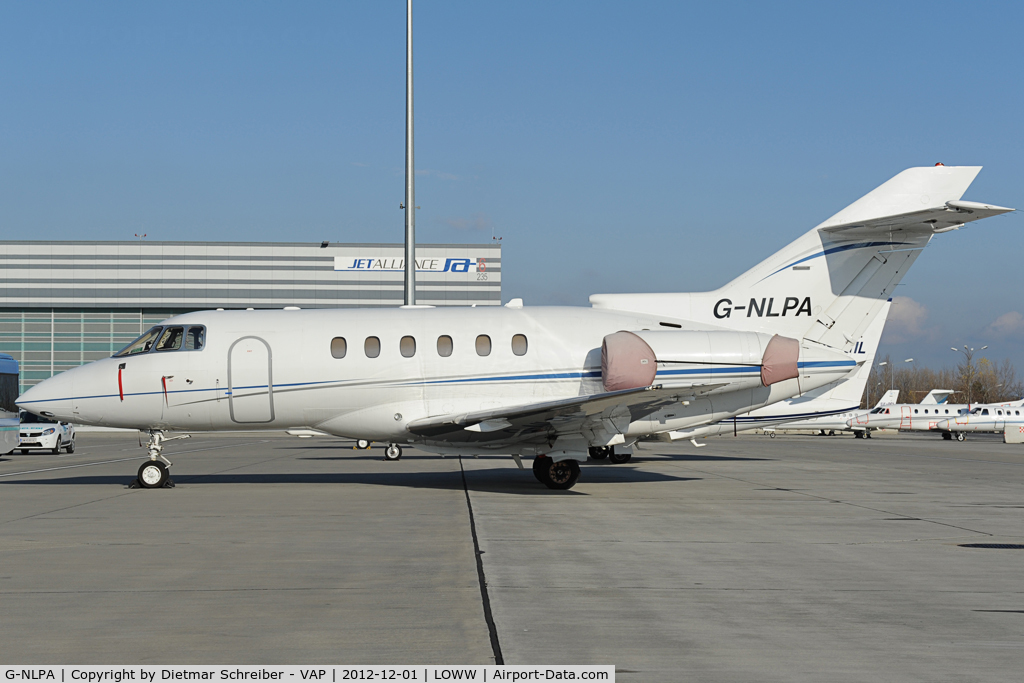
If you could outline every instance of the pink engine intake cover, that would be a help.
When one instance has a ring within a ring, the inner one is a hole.
[[[800,348],[800,344],[798,340],[786,337],[775,335],[769,341],[762,357],[761,379],[764,386],[768,386],[781,381],[798,377],[798,363]]]
[[[606,391],[616,391],[650,386],[654,381],[658,369],[655,354],[649,345],[638,335],[625,331],[620,331],[604,337],[602,345],[602,374],[603,384]]]

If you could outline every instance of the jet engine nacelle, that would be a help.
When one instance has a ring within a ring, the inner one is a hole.
[[[798,387],[802,375],[819,374],[816,370],[844,368],[840,374],[850,371],[853,363],[845,353],[814,343],[802,342],[791,338],[754,332],[724,331],[643,330],[634,332],[622,331],[605,336],[602,346],[602,380],[607,391],[629,389],[657,384],[667,388],[698,385],[725,384],[728,391],[770,386],[793,379]],[[799,387],[805,391],[811,387]]]

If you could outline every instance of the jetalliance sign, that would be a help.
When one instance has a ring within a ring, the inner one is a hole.
[[[424,258],[416,260],[416,270],[424,272],[453,273],[487,273],[487,257],[476,257],[474,258]],[[404,271],[404,258],[394,258],[379,256],[334,256],[334,271]]]

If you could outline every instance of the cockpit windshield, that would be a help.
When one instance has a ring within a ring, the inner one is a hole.
[[[151,351],[160,352],[178,351],[183,349],[187,351],[195,351],[203,349],[205,345],[205,326],[199,325],[190,326],[158,326],[152,328],[119,352],[113,357],[127,357],[147,353]]]
[[[162,327],[158,326],[152,328],[116,354],[115,357],[126,357],[145,353],[149,351],[160,334]]]
[[[184,328],[175,326],[173,327],[165,327],[156,346],[156,351],[172,351],[180,349],[184,335]]]

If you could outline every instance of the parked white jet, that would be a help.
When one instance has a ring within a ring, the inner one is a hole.
[[[1012,430],[1017,431],[1018,435],[1016,439],[1006,439],[1011,442],[1019,442],[1024,424],[1024,415],[1022,415],[1022,405],[1024,401],[1007,404],[982,406],[977,406],[950,419],[939,421],[935,426],[935,430],[942,431],[945,439],[947,434],[955,435],[956,440],[964,441],[966,432],[987,432],[1008,433]]]
[[[1003,408],[1008,414],[1012,408],[1020,412],[1023,401],[986,404],[951,404],[933,401],[916,404],[897,404],[857,414],[847,421],[848,425],[868,429],[890,429],[902,431],[932,431],[941,433],[943,438],[947,440],[954,438],[960,441],[965,440],[964,431],[1003,431],[1002,427],[989,429],[982,427],[992,416],[1003,415]],[[947,390],[937,390],[929,393],[927,399],[937,395],[942,399],[955,392]],[[974,427],[968,428],[968,415],[975,415]]]
[[[335,435],[389,442],[388,457],[399,458],[402,443],[449,453],[495,452],[534,456],[534,475],[551,488],[571,488],[591,447],[627,450],[638,437],[663,431],[685,430],[724,419],[824,386],[845,376],[858,362],[850,354],[931,236],[1010,209],[959,200],[981,168],[939,166],[906,170],[717,291],[691,294],[624,294],[591,296],[592,308],[539,307],[467,308],[404,307],[396,309],[209,311],[176,316],[155,327],[113,357],[70,370],[38,384],[18,399],[21,408],[69,421],[150,431],[149,459],[139,470],[139,482],[150,488],[167,482],[167,462],[161,455],[164,430],[314,429]]]

